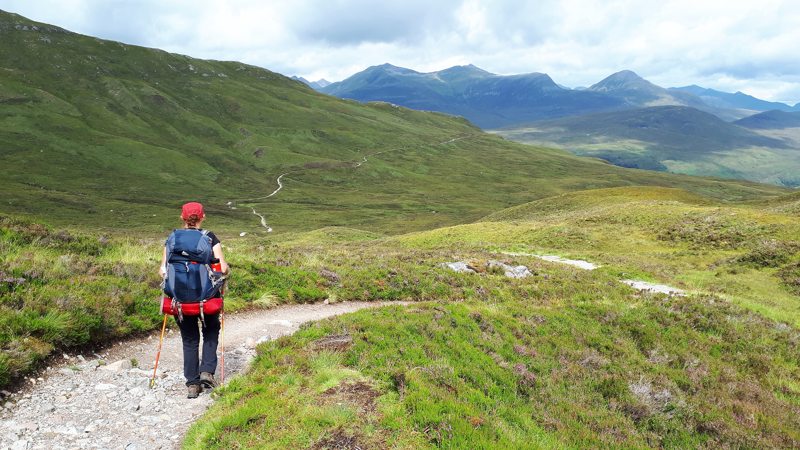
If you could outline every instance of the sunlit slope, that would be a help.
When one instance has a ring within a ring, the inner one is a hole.
[[[263,344],[251,373],[230,383],[212,409],[190,429],[183,448],[330,448],[343,441],[359,447],[432,448],[781,448],[798,446],[800,401],[798,346],[800,275],[800,225],[796,217],[762,207],[732,206],[679,189],[635,187],[574,192],[544,199],[493,214],[477,223],[364,241],[352,230],[303,233],[274,248],[308,271],[331,270],[338,274],[337,289],[363,289],[362,298],[432,301],[363,312],[307,326],[296,335]],[[533,276],[511,280],[499,272],[455,273],[441,263],[463,260],[479,270],[491,259],[528,266]],[[619,281],[623,279],[657,280],[686,290],[686,296],[671,297],[634,291]],[[603,266],[594,272],[543,261],[532,255],[553,254],[587,259]],[[769,207],[793,203],[792,197],[776,200]],[[334,339],[344,345],[325,346]]]
[[[337,225],[394,233],[472,221],[501,208],[567,191],[600,187],[647,184],[678,187],[725,200],[756,199],[782,192],[775,188],[739,182],[733,183],[624,170],[596,161],[573,157],[559,151],[517,145],[482,133],[462,119],[379,104],[364,105],[319,94],[302,84],[266,70],[233,62],[207,61],[75,34],[11,14],[0,12],[0,163],[4,167],[0,212],[25,215],[54,223],[115,229],[123,222],[129,227],[160,231],[174,223],[175,207],[187,199],[205,201],[217,227],[236,231],[264,231],[249,207],[257,207],[277,233]],[[285,172],[284,189],[269,199],[254,200],[274,192],[277,176]]]
[[[715,293],[775,320],[785,321],[800,327],[800,240],[800,224],[791,208],[793,195],[763,207],[725,205],[681,190],[639,187],[593,190],[566,194],[507,209],[491,215],[476,223],[395,237],[396,241],[409,248],[439,248],[456,246],[460,248],[486,251],[560,255],[585,259],[604,266],[600,269],[614,274],[619,278],[635,278],[666,283],[695,292]]]

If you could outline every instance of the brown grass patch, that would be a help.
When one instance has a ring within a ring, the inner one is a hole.
[[[323,392],[323,395],[331,401],[340,401],[355,405],[364,413],[372,413],[376,411],[375,399],[382,395],[370,385],[363,381],[346,381]]]

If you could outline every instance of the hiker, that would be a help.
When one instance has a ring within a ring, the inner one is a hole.
[[[183,347],[184,373],[189,398],[197,398],[204,388],[213,388],[216,384],[214,377],[217,365],[217,350],[220,328],[221,299],[218,300],[219,308],[212,314],[203,314],[203,308],[209,298],[222,296],[218,287],[209,291],[208,267],[215,262],[221,274],[228,274],[229,268],[224,258],[220,241],[214,233],[201,229],[205,216],[202,204],[190,201],[182,206],[181,218],[184,224],[182,229],[175,230],[166,241],[159,273],[165,281],[165,291],[172,299],[172,308],[181,333]],[[190,315],[182,313],[184,307],[195,306],[200,302],[200,315]],[[202,360],[198,356],[201,332],[203,337]],[[203,273],[193,277],[192,273]],[[168,255],[169,248],[172,254]]]

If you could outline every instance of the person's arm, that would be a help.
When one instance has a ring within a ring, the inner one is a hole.
[[[159,269],[159,274],[163,279],[166,275],[167,253],[166,247],[165,245],[163,252],[162,259]]]
[[[229,267],[226,261],[225,261],[221,245],[221,243],[218,243],[213,246],[212,251],[213,249],[214,258],[218,259],[221,267],[221,271],[226,274],[229,273]]]

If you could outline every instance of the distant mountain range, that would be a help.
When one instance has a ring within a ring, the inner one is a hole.
[[[362,101],[383,101],[415,109],[436,111],[463,116],[484,129],[491,129],[511,140],[563,148],[578,154],[598,157],[621,166],[692,174],[741,178],[790,186],[800,186],[800,111],[800,106],[762,100],[740,92],[729,93],[693,86],[667,89],[656,85],[628,70],[618,71],[586,89],[570,89],[559,85],[546,74],[536,73],[506,76],[493,74],[472,65],[452,67],[438,72],[422,73],[409,69],[385,64],[372,67],[319,90],[334,96]]]
[[[781,103],[764,101],[741,93],[731,94],[695,86],[665,89],[646,80],[629,70],[620,71],[585,89],[570,89],[559,85],[546,74],[534,73],[515,75],[497,75],[471,65],[453,67],[437,72],[423,73],[389,64],[371,67],[344,80],[317,89],[330,95],[362,101],[384,101],[414,109],[438,111],[465,117],[482,128],[488,129],[518,126],[536,121],[608,111],[619,111],[654,106],[689,106],[730,121],[771,109],[780,109],[785,111],[800,110],[800,104],[794,107]]]
[[[294,76],[290,78],[301,82],[316,90],[320,90],[326,87],[332,83],[324,79],[320,79],[316,81],[310,81],[302,77]]]
[[[343,98],[349,98],[364,102],[371,101],[384,101],[414,109],[438,111],[463,116],[483,128],[496,128],[550,118],[625,108],[624,100],[602,93],[566,89],[559,86],[546,74],[536,73],[507,76],[495,75],[472,65],[452,67],[438,72],[422,73],[388,64],[369,68],[344,80],[322,88],[321,92]]]
[[[740,109],[754,111],[767,111],[771,110],[790,111],[800,111],[800,103],[790,106],[784,103],[766,101],[741,92],[729,93],[701,87],[696,85],[673,88],[669,88],[670,91],[681,92],[685,92],[697,96],[706,104],[712,107],[727,109]]]

